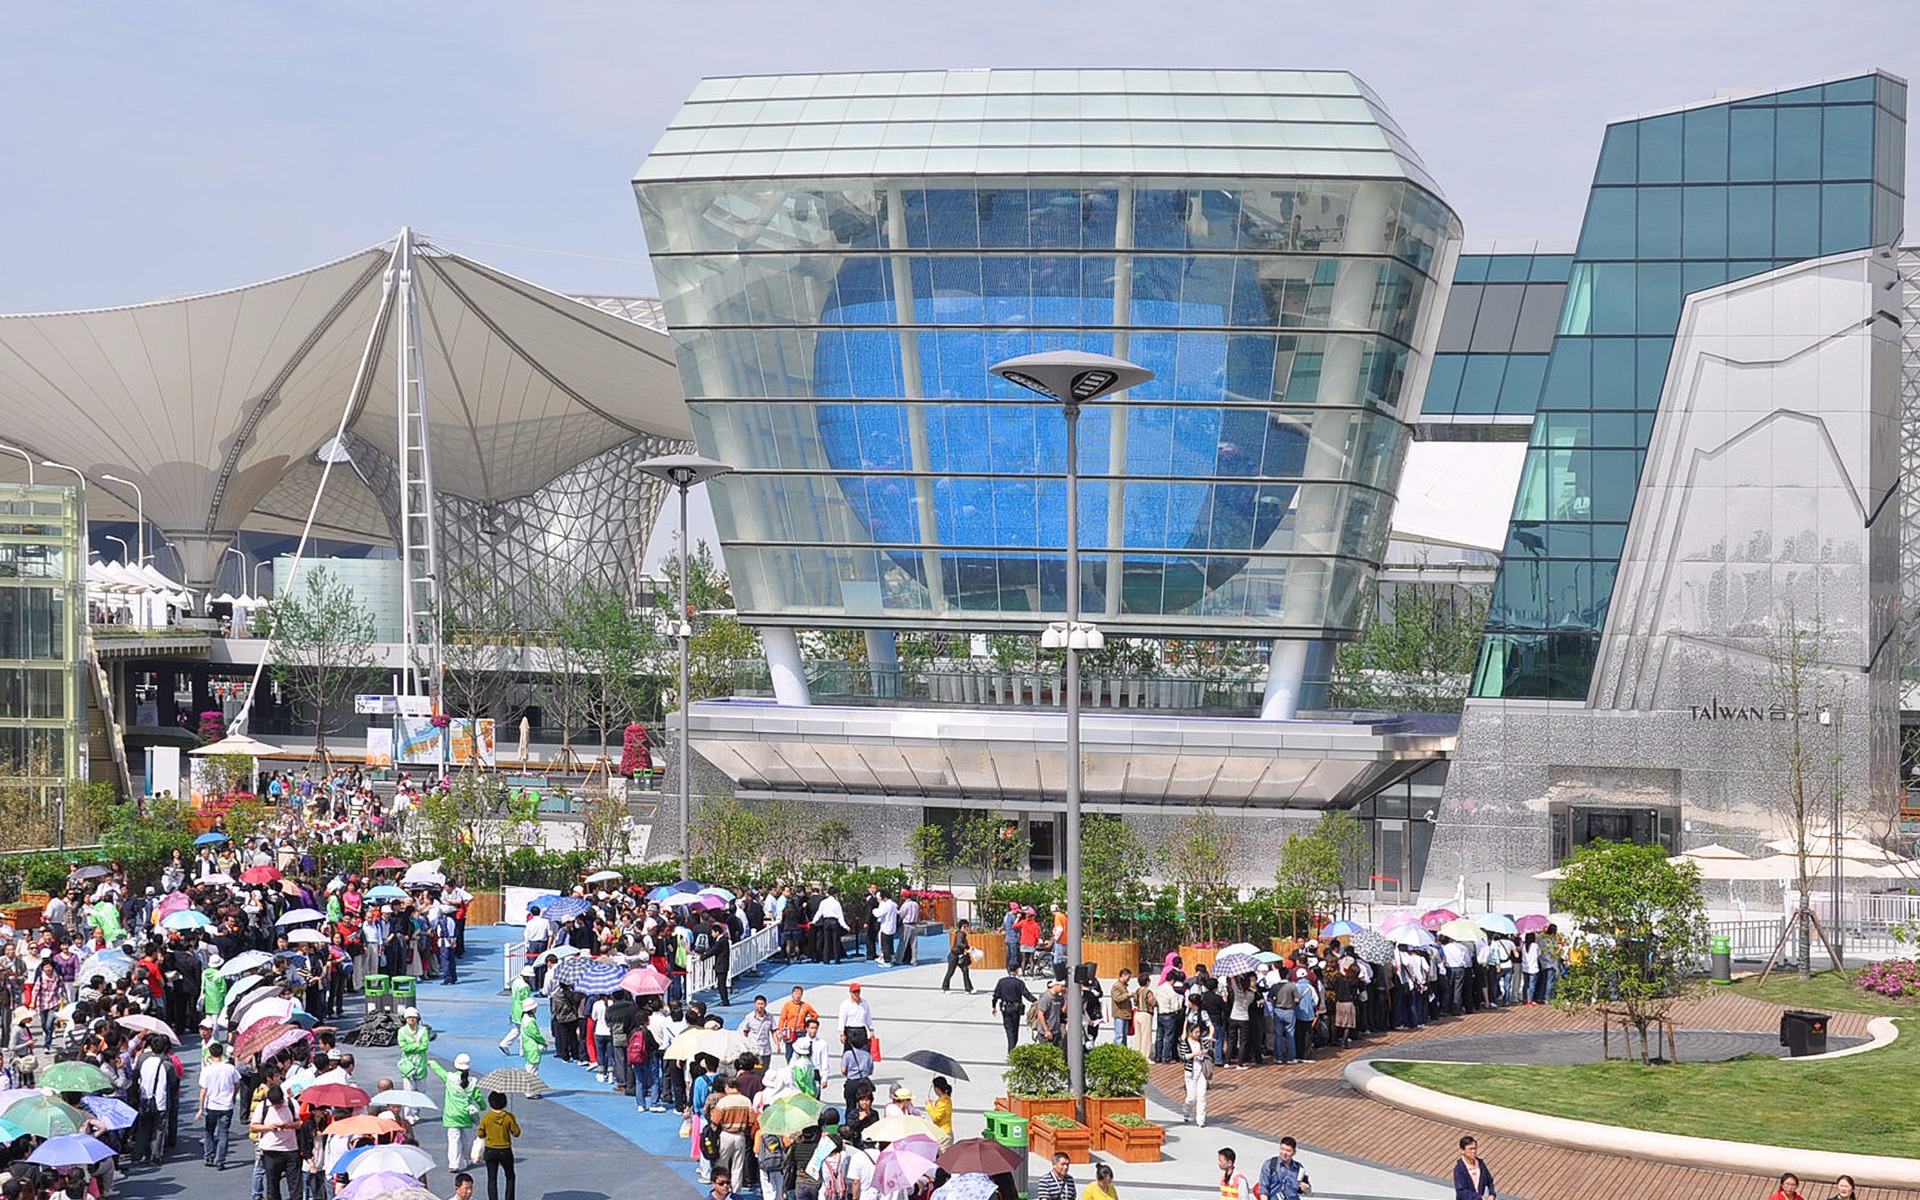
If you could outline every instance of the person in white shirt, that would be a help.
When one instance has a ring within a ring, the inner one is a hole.
[[[169,1085],[169,1055],[164,1042],[155,1035],[148,1035],[147,1052],[137,1063],[137,1078],[141,1091],[141,1122],[136,1124],[130,1149],[133,1162],[164,1163],[166,1134],[169,1126],[169,1107],[171,1099]]]
[[[196,1114],[204,1122],[203,1163],[220,1171],[225,1169],[237,1092],[242,1078],[238,1069],[226,1060],[224,1045],[216,1042],[206,1048],[199,1071],[199,1102]]]
[[[843,957],[843,944],[842,937],[847,927],[845,912],[839,899],[831,891],[819,901],[813,924],[818,940],[816,956],[821,962],[840,962]]]
[[[839,1007],[837,1015],[840,1031],[848,1037],[848,1045],[865,1047],[875,1032],[870,1007],[863,997],[861,983],[856,982],[848,984],[849,996]]]
[[[875,917],[879,930],[879,946],[882,962],[891,966],[895,959],[895,950],[898,932],[898,905],[891,897],[883,894],[875,908]]]

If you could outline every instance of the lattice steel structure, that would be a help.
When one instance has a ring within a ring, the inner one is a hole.
[[[1903,350],[1900,376],[1901,398],[1901,589],[1903,612],[1901,643],[1903,680],[1920,679],[1920,636],[1916,636],[1915,619],[1920,616],[1920,244],[1898,248],[1897,263],[1903,286]]]

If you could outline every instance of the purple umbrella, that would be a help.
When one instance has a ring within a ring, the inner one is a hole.
[[[384,1171],[368,1175],[352,1182],[337,1195],[336,1200],[367,1200],[392,1190],[421,1186],[421,1180],[399,1172]]]
[[[120,1130],[129,1128],[135,1123],[138,1114],[132,1107],[110,1096],[90,1095],[82,1098],[81,1105],[92,1113],[109,1130]]]

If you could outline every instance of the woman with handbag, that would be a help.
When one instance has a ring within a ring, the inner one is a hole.
[[[1213,1023],[1202,1007],[1200,993],[1189,993],[1179,1045],[1179,1056],[1185,1067],[1185,1098],[1182,1122],[1205,1126],[1207,1088],[1215,1067],[1214,1052],[1215,1033]]]

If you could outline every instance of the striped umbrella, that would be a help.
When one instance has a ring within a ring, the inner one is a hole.
[[[583,898],[577,897],[563,897],[548,906],[543,915],[554,921],[567,921],[583,915],[592,909],[592,904]]]
[[[502,1068],[488,1073],[477,1081],[477,1085],[481,1090],[489,1092],[495,1091],[530,1096],[537,1096],[547,1091],[549,1086],[535,1072],[519,1068]]]
[[[578,977],[573,982],[573,986],[582,993],[589,996],[610,994],[620,988],[628,972],[624,965],[608,962],[575,959],[567,961],[588,961],[586,968],[578,973]]]
[[[560,960],[553,969],[553,976],[558,982],[574,985],[589,968],[595,965],[595,960],[583,954]]]

